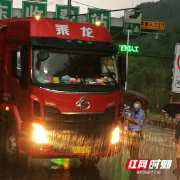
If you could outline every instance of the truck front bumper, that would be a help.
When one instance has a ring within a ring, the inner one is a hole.
[[[121,149],[121,142],[115,143],[116,144],[107,143],[105,144],[107,145],[102,148],[99,148],[102,146],[98,146],[100,147],[95,150],[96,149],[94,147],[88,146],[75,146],[80,149],[79,150],[73,151],[73,144],[70,144],[68,145],[62,150],[54,148],[52,145],[44,144],[40,144],[30,141],[32,142],[27,142],[25,143],[23,138],[19,138],[19,153],[20,155],[24,154],[28,156],[30,156],[34,158],[62,158],[60,157],[66,158],[66,157],[70,158],[84,156],[102,156],[100,157],[112,156],[115,154],[119,153]],[[90,147],[91,151],[89,151],[85,150]],[[92,151],[93,149],[96,151]]]

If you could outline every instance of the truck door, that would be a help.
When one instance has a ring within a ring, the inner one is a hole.
[[[12,81],[13,92],[14,100],[16,106],[18,110],[22,121],[27,120],[30,116],[30,98],[29,81],[29,77],[28,79],[29,73],[29,68],[28,70],[29,64],[29,48],[26,46],[21,46],[16,49],[16,50],[12,52],[12,74],[15,79],[16,80]]]

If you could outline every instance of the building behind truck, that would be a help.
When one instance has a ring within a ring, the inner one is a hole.
[[[97,163],[100,157],[111,155],[119,152],[120,148],[120,131],[118,126],[118,122],[121,118],[122,104],[120,78],[116,56],[118,50],[115,44],[113,44],[109,33],[106,28],[90,24],[73,22],[44,18],[37,20],[33,17],[27,18],[19,18],[5,19],[0,21],[0,119],[1,157],[11,164],[16,163],[20,158],[25,156],[31,159],[41,158],[78,157],[82,160],[85,156]]]

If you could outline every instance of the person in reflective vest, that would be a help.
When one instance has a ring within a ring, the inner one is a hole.
[[[130,154],[131,158],[134,159],[138,159],[139,150],[141,138],[141,131],[143,123],[144,117],[144,112],[141,107],[141,106],[143,102],[141,99],[136,98],[135,100],[134,98],[134,109],[131,113],[130,117],[128,117],[128,147]]]

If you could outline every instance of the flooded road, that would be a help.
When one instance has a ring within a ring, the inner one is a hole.
[[[7,167],[2,166],[0,174],[0,179],[5,180],[122,180],[128,180],[130,176],[131,171],[126,169],[127,160],[130,158],[127,150],[126,143],[126,139],[124,139],[122,147],[121,152],[113,157],[106,158],[102,158],[96,166],[88,167],[83,166],[77,158],[69,159],[68,158],[62,159],[55,159],[50,162],[46,163],[46,167],[40,167],[37,169],[31,169],[24,167],[17,167],[13,168]],[[144,138],[141,144],[139,157],[142,159],[161,160],[172,160],[172,164],[170,169],[157,169],[156,173],[150,174],[141,174],[142,170],[137,176],[137,180],[151,180],[155,179],[162,180],[176,180],[176,176],[172,172],[176,166],[175,155],[175,146],[173,140],[174,135],[175,131],[167,129],[160,128],[146,125],[148,126],[144,126]]]

